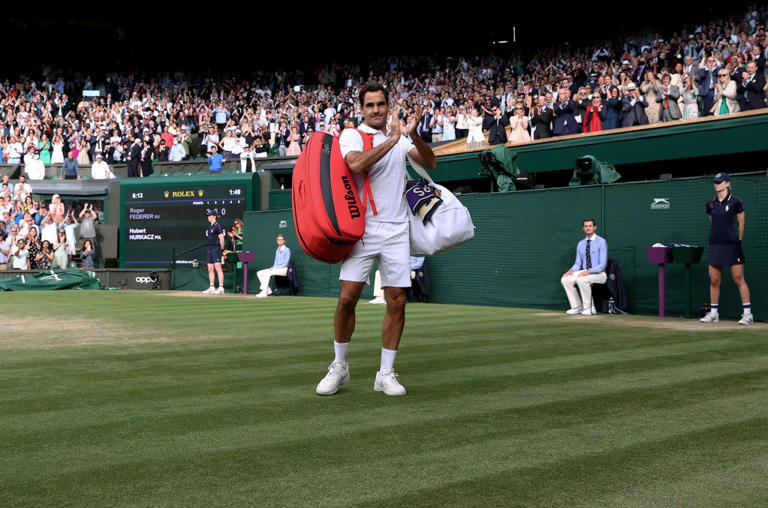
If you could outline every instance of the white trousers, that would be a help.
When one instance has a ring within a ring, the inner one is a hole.
[[[260,291],[266,291],[269,287],[271,277],[275,275],[280,276],[285,276],[287,273],[287,266],[282,268],[269,268],[260,270],[257,272],[257,276],[260,282]]]
[[[593,306],[591,285],[596,283],[599,284],[605,283],[607,276],[605,272],[601,272],[596,274],[590,274],[583,277],[578,277],[576,273],[561,278],[561,283],[564,288],[568,298],[571,309],[589,309]]]

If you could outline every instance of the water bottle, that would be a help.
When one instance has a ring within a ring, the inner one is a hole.
[[[609,314],[616,314],[617,312],[616,313],[615,301],[613,297],[610,297],[609,300]]]

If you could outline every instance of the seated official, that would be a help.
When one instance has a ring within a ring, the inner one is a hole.
[[[605,283],[607,278],[605,271],[607,264],[607,244],[605,240],[596,234],[596,222],[592,219],[584,219],[582,228],[587,237],[578,242],[576,258],[572,267],[562,276],[561,281],[567,295],[571,308],[565,313],[574,314],[593,315],[596,311],[592,297],[592,290],[591,285],[595,283],[600,284]]]
[[[374,304],[386,304],[383,288],[381,286],[381,278],[379,270],[376,270],[374,278],[374,287],[373,291],[374,299],[370,300],[369,303]],[[420,257],[410,256],[410,273],[411,281],[415,280],[416,276],[416,271],[422,268],[425,261],[425,257]]]
[[[291,251],[285,244],[285,235],[279,234],[276,239],[278,247],[276,250],[273,267],[257,271],[257,276],[260,282],[260,292],[255,296],[260,297],[266,297],[272,292],[269,286],[270,281],[272,276],[286,276],[289,262],[291,257]]]

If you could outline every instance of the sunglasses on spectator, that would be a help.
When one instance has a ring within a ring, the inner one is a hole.
[[[722,73],[717,75],[720,77],[725,77],[729,75],[726,73]]]

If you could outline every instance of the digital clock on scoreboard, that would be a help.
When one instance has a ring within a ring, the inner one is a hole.
[[[205,248],[193,249],[207,242],[205,235],[208,212],[215,211],[218,215],[218,221],[226,231],[231,228],[236,217],[242,219],[245,211],[247,187],[245,183],[218,185],[202,184],[198,183],[179,184],[162,187],[130,187],[123,189],[123,215],[121,236],[122,248],[122,265],[126,267],[160,267],[171,264],[174,247],[177,254],[177,264],[191,264],[196,260],[201,264],[205,263]]]

